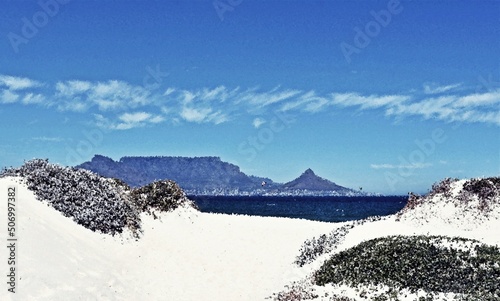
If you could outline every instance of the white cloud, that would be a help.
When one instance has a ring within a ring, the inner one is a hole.
[[[477,93],[463,96],[451,95],[424,99],[410,103],[403,103],[387,108],[386,115],[397,115],[401,116],[408,115],[412,115],[421,116],[427,119],[433,118],[444,121],[493,123],[492,124],[500,125],[500,91],[481,93]]]
[[[203,108],[183,107],[180,115],[183,119],[189,122],[204,123],[210,123],[219,124],[224,122],[228,120],[227,116],[220,111],[214,112],[209,108]]]
[[[500,90],[490,92],[482,93],[477,93],[461,97],[452,105],[455,107],[470,107],[485,106],[500,105]]]
[[[397,168],[397,166],[392,164],[372,164],[369,166],[373,169],[393,169]]]
[[[97,127],[109,129],[112,128],[111,123],[108,118],[105,117],[101,114],[93,114],[95,122],[95,124]]]
[[[167,96],[175,92],[177,90],[174,88],[168,88],[163,94],[163,96]]]
[[[295,109],[299,109],[301,106],[309,102],[311,100],[307,99],[300,98],[299,100],[291,101],[286,103],[281,106],[280,110],[283,111],[287,111]]]
[[[192,102],[196,97],[197,95],[195,93],[188,91],[185,90],[181,92],[182,102],[185,104]]]
[[[46,97],[41,94],[28,93],[23,97],[22,102],[22,103],[27,105],[30,104],[37,104],[44,103],[46,99],[44,98]]]
[[[347,93],[333,93],[328,96],[319,95],[313,90],[305,92],[300,90],[275,88],[268,91],[259,91],[255,88],[242,91],[238,88],[230,90],[221,85],[214,88],[206,88],[195,90],[180,90],[169,88],[161,94],[153,95],[150,91],[119,81],[111,81],[89,85],[88,82],[72,81],[59,86],[58,91],[81,91],[86,98],[74,97],[73,102],[68,102],[65,108],[75,111],[80,111],[94,105],[101,111],[112,111],[123,110],[127,108],[137,108],[149,105],[157,106],[163,113],[169,115],[171,120],[183,120],[187,122],[220,124],[229,120],[232,114],[241,114],[242,110],[251,113],[265,114],[274,108],[283,111],[294,110],[312,113],[323,111],[330,107],[338,107],[342,108],[357,107],[361,110],[383,109],[386,116],[396,116],[401,117],[413,115],[428,119],[432,118],[448,122],[477,122],[499,124],[498,117],[500,113],[497,107],[500,102],[500,90],[491,92],[462,95],[445,95],[437,97],[418,99],[416,95],[405,95],[401,94],[389,95],[363,95],[355,92]],[[459,84],[440,87],[433,87],[434,91],[449,91],[460,86]],[[258,120],[253,123],[255,128],[262,124]],[[159,122],[164,121],[164,117],[157,117]],[[430,92],[431,86],[427,85]]]
[[[264,119],[260,118],[255,118],[252,123],[252,125],[256,128],[258,128],[262,125],[266,123],[266,121]]]
[[[302,91],[289,89],[280,91],[279,87],[267,92],[257,92],[254,90],[248,90],[239,94],[237,97],[239,102],[240,102],[261,108],[289,99],[296,96]]]
[[[123,82],[116,80],[111,80],[107,82],[99,82],[93,86],[93,94],[97,97],[112,97],[118,94],[118,95],[122,95],[126,94],[128,89],[129,89],[129,85]]]
[[[495,124],[500,126],[500,109],[499,111],[489,112],[485,112],[474,110],[470,110],[468,111],[463,111],[459,112],[454,116],[453,116],[451,120],[453,121],[464,122],[473,122],[490,123]]]
[[[124,113],[118,116],[115,122],[111,121],[106,117],[100,114],[94,114],[95,124],[99,127],[112,130],[126,130],[134,128],[146,126],[148,124],[157,124],[162,122],[166,119],[160,115],[155,115],[145,112],[135,112],[133,113]]]
[[[286,103],[281,106],[281,111],[285,111],[302,108],[306,111],[311,112],[317,112],[321,110],[326,106],[331,104],[329,100],[325,97],[317,96],[314,91],[310,91],[306,93],[303,93],[295,100]]]
[[[80,112],[85,112],[88,108],[88,107],[87,103],[82,102],[79,98],[76,98],[71,101],[60,103],[57,105],[57,109],[61,111],[65,111]]]
[[[19,94],[13,92],[9,90],[5,90],[1,91],[0,99],[1,103],[7,104],[9,103],[13,103],[17,102],[20,97]]]
[[[345,107],[354,106],[358,106],[362,109],[374,109],[384,107],[388,107],[398,105],[408,101],[411,97],[404,95],[394,95],[376,96],[378,95],[363,96],[356,93],[333,93],[332,96],[333,100],[333,104],[340,105]]]
[[[427,99],[408,104],[401,104],[391,107],[386,110],[386,115],[420,115],[427,119],[434,117],[441,119],[448,119],[455,114],[456,114],[456,110],[449,106],[456,100],[452,97],[444,96],[443,97]]]
[[[219,86],[219,87],[212,89],[203,89],[201,93],[200,94],[200,98],[203,100],[218,100],[223,102],[227,100],[230,95],[229,94],[227,90],[224,86]]]
[[[156,116],[155,116],[149,119],[148,122],[153,123],[160,123],[164,121],[165,121],[165,117],[158,115]]]
[[[133,86],[121,81],[112,80],[105,83],[99,83],[94,87],[90,98],[99,105],[101,109],[106,110],[110,108],[114,109],[117,108],[124,108],[129,107],[133,108],[146,105],[150,103],[151,92],[145,88],[140,86]]]
[[[446,92],[457,88],[461,86],[462,84],[460,83],[442,86],[439,85],[435,83],[427,83],[425,84],[424,85],[424,93],[427,94],[438,94]]]
[[[92,109],[102,114],[103,118],[111,118],[107,127],[124,129],[149,124],[159,124],[167,118],[171,121],[220,124],[245,114],[257,116],[252,123],[254,127],[259,128],[273,111],[290,111],[305,112],[313,114],[329,110],[355,108],[359,110],[377,110],[385,112],[385,116],[403,118],[409,116],[418,116],[425,119],[434,119],[446,122],[473,122],[500,125],[500,89],[482,93],[456,94],[454,90],[464,91],[461,83],[442,86],[435,84],[423,84],[425,95],[418,91],[413,91],[406,94],[380,95],[369,94],[365,95],[358,92],[342,93],[318,93],[314,90],[306,91],[278,87],[268,90],[255,88],[242,90],[238,87],[230,89],[222,85],[210,88],[192,89],[183,89],[169,88],[163,91],[156,91],[122,81],[112,80],[97,82],[79,80],[59,81],[53,87],[51,92],[39,93],[28,89],[43,86],[39,82],[26,78],[0,75],[0,103],[21,103],[27,105],[45,105],[56,108],[61,111],[85,112]],[[155,110],[162,113],[155,115],[144,111]],[[130,109],[139,112],[129,113]]]
[[[225,114],[220,111],[218,111],[213,113],[212,113],[209,118],[208,121],[213,123],[216,124],[220,124],[229,121],[229,117]]]
[[[317,97],[313,100],[308,102],[305,108],[306,111],[311,112],[317,112],[323,109],[323,107],[324,107],[329,104],[329,102],[326,98],[318,97]]]
[[[71,96],[79,94],[86,92],[90,90],[93,84],[87,81],[73,80],[69,80],[71,81],[62,82],[58,82],[56,85],[56,90],[59,95],[64,96]]]
[[[56,84],[56,96],[59,101],[59,108],[63,110],[74,110],[73,102],[85,103],[85,106],[79,105],[77,110],[86,109],[96,105],[99,111],[112,111],[123,110],[129,108],[136,108],[150,104],[157,96],[153,97],[148,89],[141,86],[134,86],[122,81],[114,80],[110,80],[106,82],[93,82],[73,80],[72,81],[60,82]]]
[[[186,107],[183,107],[181,114],[180,112],[181,117],[187,121],[194,122],[198,122],[198,123],[202,122],[208,117],[211,112],[211,110],[207,108],[203,109],[198,109]]]
[[[415,163],[411,164],[400,164],[396,165],[392,164],[372,164],[369,166],[373,169],[421,169],[426,168],[432,166],[432,164],[430,163]]]
[[[125,113],[120,116],[119,117],[120,120],[126,123],[137,123],[142,122],[146,120],[151,117],[151,114],[144,112],[138,112],[134,113]]]
[[[139,123],[120,123],[116,125],[111,129],[120,130],[126,130],[131,129],[137,127],[141,127],[145,124]]]
[[[50,142],[60,142],[64,141],[64,139],[59,137],[50,137],[43,136],[39,137],[35,137],[31,139],[35,141]]]
[[[19,77],[4,75],[0,75],[0,86],[5,86],[10,90],[20,90],[37,87],[42,86],[40,82],[23,77]]]

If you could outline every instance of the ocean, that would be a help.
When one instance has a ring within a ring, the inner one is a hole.
[[[407,196],[351,197],[272,197],[268,196],[264,197],[260,196],[189,196],[198,206],[202,212],[231,214],[237,214],[278,217],[297,218],[319,221],[330,222],[340,222],[363,219],[367,217],[376,215],[383,216],[393,214],[397,212],[404,207],[407,201]]]

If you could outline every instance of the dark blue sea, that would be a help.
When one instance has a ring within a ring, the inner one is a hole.
[[[298,218],[318,221],[333,222],[340,222],[363,219],[370,216],[383,216],[393,214],[397,212],[405,206],[407,200],[407,196],[362,197],[272,197],[268,196],[264,197],[258,196],[190,196],[189,198],[197,204],[202,212],[232,214],[238,214],[279,217]]]

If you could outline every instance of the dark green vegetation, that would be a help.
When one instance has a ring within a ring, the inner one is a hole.
[[[343,242],[346,236],[353,227],[357,226],[362,225],[367,222],[371,222],[380,220],[383,218],[379,216],[374,216],[361,220],[353,221],[349,222],[327,234],[320,235],[318,238],[314,237],[310,240],[306,240],[302,245],[294,263],[300,267],[301,267],[314,261],[320,256],[335,250],[340,243]]]
[[[155,210],[167,212],[176,209],[184,203],[189,201],[180,187],[172,180],[166,180],[162,181],[157,181],[142,187],[135,189],[131,192],[131,196],[135,204],[141,212],[151,212]]]
[[[29,189],[33,191],[38,200],[46,202],[65,216],[71,218],[77,223],[93,231],[112,234],[121,233],[125,228],[129,228],[137,237],[140,231],[140,212],[148,212],[154,214],[153,210],[166,212],[174,209],[185,203],[194,206],[175,182],[167,180],[154,182],[144,187],[133,189],[120,180],[102,177],[88,170],[64,167],[49,163],[48,160],[35,159],[27,162],[19,168],[11,168],[1,171],[0,176],[18,176],[23,177]]]
[[[386,285],[393,288],[400,289],[406,288],[412,292],[423,290],[430,293],[454,293],[465,294],[474,300],[500,300],[500,251],[498,247],[488,246],[477,241],[461,238],[453,238],[438,236],[391,236],[365,241],[352,248],[333,255],[314,275],[314,280],[318,285],[333,284],[346,284],[353,287],[375,285]]]

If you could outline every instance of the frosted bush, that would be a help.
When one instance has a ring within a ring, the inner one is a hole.
[[[103,178],[87,170],[64,167],[49,163],[48,160],[35,159],[27,162],[19,168],[10,168],[3,171],[1,176],[19,176],[24,178],[29,189],[33,191],[38,199],[45,201],[65,216],[71,218],[76,222],[93,231],[112,234],[121,233],[126,226],[135,232],[140,229],[138,211],[127,196],[127,187],[112,179]]]
[[[380,216],[373,216],[365,219],[349,222],[345,225],[338,228],[327,234],[320,235],[319,238],[314,237],[311,239],[305,241],[302,245],[294,263],[301,267],[314,261],[320,256],[331,252],[335,250],[339,244],[343,242],[350,230],[356,226],[369,222],[378,221],[384,218]]]
[[[172,180],[165,180],[161,181],[157,181],[142,187],[133,190],[131,194],[134,203],[141,212],[147,212],[154,215],[154,210],[166,212],[174,210],[184,204],[187,204],[192,207],[196,208],[196,205],[188,199],[183,190]]]
[[[47,159],[34,159],[17,168],[10,168],[1,170],[0,177],[11,176],[18,176],[24,178],[29,189],[33,191],[37,199],[46,202],[65,216],[71,218],[79,224],[91,230],[114,235],[121,232],[126,228],[130,229],[137,238],[140,231],[140,220],[139,213],[145,211],[150,213],[154,210],[165,211],[173,210],[184,204],[196,208],[195,204],[187,198],[184,192],[174,181],[168,180],[155,182],[140,188],[131,190],[129,186],[119,179],[102,177],[88,170],[65,167],[49,163]]]
[[[500,296],[500,285],[497,281],[500,277],[500,251],[498,247],[485,245],[475,240],[455,237],[435,236],[390,236],[366,241],[354,247],[333,255],[314,275],[314,280],[317,285],[334,284],[346,284],[353,287],[384,284],[397,290],[406,289],[413,293],[422,290],[429,293],[453,293],[473,297],[477,300],[498,300]]]

